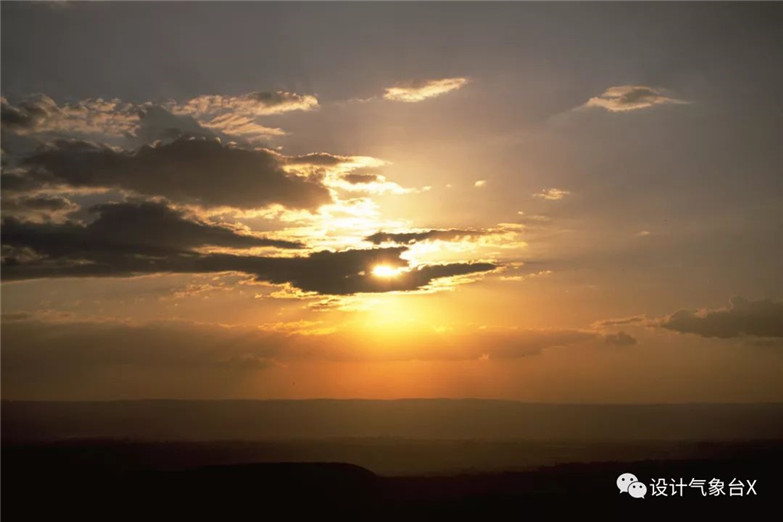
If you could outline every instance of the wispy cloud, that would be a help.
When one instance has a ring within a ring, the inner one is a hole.
[[[533,194],[533,198],[534,197],[547,200],[560,200],[571,193],[568,191],[556,188],[549,188]]]
[[[468,82],[468,79],[463,77],[452,78],[419,80],[413,80],[395,85],[396,86],[386,88],[384,98],[391,101],[410,102],[419,102],[429,98],[436,97],[461,88]]]
[[[600,96],[590,98],[581,108],[601,108],[611,112],[626,112],[648,108],[658,105],[669,104],[684,104],[689,102],[670,97],[666,94],[664,90],[652,87],[637,85],[622,85],[610,87]]]
[[[61,133],[65,134],[122,136],[133,131],[139,124],[139,106],[116,99],[106,100],[99,98],[58,105],[52,98],[43,94],[35,94],[24,99],[17,105],[13,105],[4,98],[0,99],[2,106],[2,124],[4,128],[20,134],[48,133]]]
[[[221,135],[253,142],[285,134],[283,130],[263,125],[260,118],[295,111],[309,111],[319,108],[318,101],[314,96],[281,91],[258,91],[236,96],[220,95],[203,95],[184,101],[170,100],[159,103],[154,101],[134,103],[116,99],[89,99],[59,104],[44,93],[28,96],[15,105],[2,97],[2,124],[4,129],[25,136],[39,136],[45,141],[54,137],[102,140],[111,139],[117,145],[128,145],[122,140],[129,140],[135,145],[170,139],[183,135]]]
[[[317,97],[282,91],[257,91],[237,96],[204,95],[193,98],[183,103],[171,102],[166,106],[175,114],[191,116],[197,120],[205,127],[229,135],[247,138],[272,136],[285,134],[281,129],[265,127],[256,120],[261,117],[295,111],[309,111],[319,108]]]
[[[653,325],[652,321],[645,315],[637,315],[623,318],[615,318],[598,321],[592,324],[591,327],[596,329],[611,328],[617,326],[633,325],[636,326],[649,326]]]
[[[273,115],[293,111],[308,111],[318,108],[318,99],[314,96],[282,91],[257,91],[237,96],[215,95],[204,95],[193,98],[183,103],[171,103],[172,112],[192,114],[197,116],[214,115],[229,113],[240,114],[251,117]]]
[[[377,245],[389,243],[394,244],[411,244],[423,241],[453,241],[468,238],[473,238],[487,235],[493,233],[488,230],[452,229],[430,229],[430,230],[399,232],[378,232],[366,237],[365,240]]]

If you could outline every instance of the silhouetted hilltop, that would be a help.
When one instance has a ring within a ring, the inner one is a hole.
[[[744,516],[773,508],[781,487],[783,405],[547,405],[475,400],[317,401],[142,401],[64,403],[48,402],[3,402],[2,491],[4,520],[46,520],[65,517],[88,521],[289,519],[386,520],[491,520],[503,518],[564,519],[597,512],[602,520],[659,520],[663,517]],[[687,498],[632,498],[617,491],[616,476],[631,471],[647,483],[656,478],[757,480],[758,496],[706,498],[691,490]]]
[[[14,460],[4,472],[3,491],[3,515],[10,520],[42,520],[72,518],[84,521],[123,520],[243,520],[248,518],[299,520],[308,518],[350,520],[488,520],[512,518],[564,520],[594,512],[602,520],[660,520],[663,515],[681,520],[716,516],[719,521],[729,516],[743,519],[775,509],[778,490],[783,486],[778,470],[783,463],[780,452],[772,450],[762,459],[737,458],[719,461],[688,460],[665,462],[648,461],[625,463],[568,464],[524,472],[483,473],[422,477],[381,477],[354,466],[327,463],[267,464],[198,468],[178,471],[143,470],[124,472],[38,462],[41,467]],[[689,488],[683,496],[633,498],[618,491],[615,481],[619,474],[631,471],[647,484],[657,477],[712,478],[739,477],[756,481],[756,494],[744,496],[705,496]]]
[[[308,439],[266,441],[150,442],[108,439],[95,440],[79,439],[25,443],[2,443],[3,467],[30,468],[91,469],[97,472],[131,472],[141,470],[182,470],[208,466],[239,465],[249,463],[275,463],[344,462],[363,467],[383,476],[403,476],[527,470],[564,463],[655,460],[662,462],[689,459],[721,461],[728,459],[764,461],[775,448],[783,447],[779,441],[695,442],[677,441],[604,442],[455,440],[376,438]]]
[[[100,402],[42,402],[2,401],[2,434],[5,441],[57,440],[67,438],[120,438],[140,440],[242,440],[344,437],[393,437],[419,439],[504,439],[597,441],[783,439],[783,404],[587,405],[556,405],[487,400],[414,399],[386,401],[364,400],[197,401],[151,400]]]

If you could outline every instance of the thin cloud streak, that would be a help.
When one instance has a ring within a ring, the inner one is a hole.
[[[458,90],[468,83],[468,79],[463,77],[456,77],[454,78],[415,80],[400,83],[394,86],[386,88],[385,93],[383,97],[387,100],[400,102],[413,103],[440,96],[452,91]]]
[[[610,87],[599,96],[590,98],[581,108],[600,108],[612,112],[629,112],[652,107],[657,105],[676,104],[686,104],[690,102],[671,97],[665,94],[664,90],[657,88],[638,85],[621,85]]]

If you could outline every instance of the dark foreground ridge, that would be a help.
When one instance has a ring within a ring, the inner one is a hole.
[[[521,472],[472,473],[444,476],[382,477],[356,465],[336,463],[272,463],[198,467],[189,469],[129,469],[116,465],[109,452],[53,452],[45,446],[9,447],[3,452],[2,511],[3,521],[27,521],[73,519],[82,521],[259,520],[485,520],[508,519],[531,520],[586,516],[602,520],[657,520],[665,516],[684,520],[691,516],[705,519],[710,514],[725,520],[727,515],[750,519],[776,507],[782,484],[783,451],[779,445],[769,444],[761,451],[715,460],[683,460],[565,464]],[[645,484],[656,478],[722,478],[727,484],[731,478],[756,480],[755,496],[702,496],[698,491],[686,488],[683,497],[657,497],[648,492],[646,499],[636,499],[618,492],[615,481],[619,474],[632,471]]]
[[[132,401],[67,403],[47,402],[2,402],[2,521],[113,521],[374,520],[625,520],[726,520],[729,515],[745,520],[774,508],[783,488],[783,406],[779,404],[717,405],[549,405],[477,400],[325,401]],[[651,489],[651,480],[724,480],[726,496],[705,496],[689,487],[682,496],[634,498],[617,490],[616,479],[622,473],[632,473]],[[728,496],[730,480],[755,481],[755,496]]]

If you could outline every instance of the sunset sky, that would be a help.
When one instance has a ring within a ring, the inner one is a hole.
[[[483,397],[543,402],[783,402],[783,68],[783,4],[541,3],[2,3],[2,397],[8,399]]]

